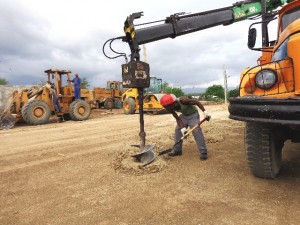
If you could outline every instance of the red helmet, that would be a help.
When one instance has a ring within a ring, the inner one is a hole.
[[[176,101],[176,97],[173,95],[169,94],[165,94],[160,100],[160,104],[164,106],[169,105]]]

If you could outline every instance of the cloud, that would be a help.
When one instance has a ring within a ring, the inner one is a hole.
[[[125,63],[124,57],[111,60],[105,57],[102,52],[102,47],[105,41],[111,38],[124,35],[122,30],[124,21],[128,15],[134,12],[143,11],[145,16],[135,22],[142,23],[163,19],[172,14],[179,12],[199,12],[231,5],[232,1],[228,0],[220,2],[208,2],[204,5],[200,2],[195,0],[176,2],[170,0],[160,1],[143,1],[131,0],[130,5],[127,1],[119,0],[106,2],[106,7],[101,2],[90,0],[85,1],[29,0],[25,2],[18,0],[0,2],[0,76],[8,80],[10,84],[28,84],[37,83],[42,80],[46,80],[44,70],[52,68],[67,69],[82,76],[87,78],[92,87],[104,87],[107,80],[121,80],[121,64]],[[223,82],[223,66],[225,65],[229,76],[229,81],[235,87],[238,83],[239,74],[244,67],[251,66],[255,63],[259,53],[250,53],[246,46],[247,32],[249,22],[241,22],[228,26],[219,26],[172,39],[168,39],[146,44],[147,60],[150,65],[152,75],[161,78],[171,84],[182,87],[195,86],[204,87],[211,84]],[[130,53],[127,43],[117,41],[112,44],[117,51]],[[143,51],[141,51],[141,59],[143,59]]]

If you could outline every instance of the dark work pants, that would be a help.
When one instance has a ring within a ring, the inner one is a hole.
[[[207,153],[207,150],[204,138],[201,127],[199,125],[192,133],[193,135],[200,153]],[[185,116],[182,114],[179,116],[183,123],[186,128],[188,127],[192,128],[197,124],[200,122],[200,117],[198,111],[195,112],[195,113],[189,116]],[[175,143],[180,140],[180,139],[182,136],[182,134],[180,130],[180,127],[177,125],[175,129]],[[174,151],[174,152],[178,152],[182,151],[182,142],[179,143],[179,144],[175,146]]]
[[[74,86],[74,91],[75,99],[80,99],[81,98],[80,87],[78,87]]]

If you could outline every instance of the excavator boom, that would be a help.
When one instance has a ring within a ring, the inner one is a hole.
[[[123,37],[123,41],[127,42],[131,50],[131,59],[139,60],[139,45],[148,43],[168,38],[174,38],[178,36],[187,34],[219,25],[227,25],[259,15],[264,15],[270,17],[274,17],[277,13],[276,8],[292,0],[264,0],[260,1],[256,0],[249,0],[235,3],[231,6],[213,10],[193,14],[177,13],[170,16],[165,19],[157,22],[165,22],[161,24],[149,25],[153,23],[147,23],[148,26],[138,29],[134,28],[138,26],[133,24],[134,20],[143,17],[143,12],[134,13],[128,16],[124,24],[124,28],[125,36]]]

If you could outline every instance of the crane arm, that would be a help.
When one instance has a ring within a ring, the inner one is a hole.
[[[127,17],[124,26],[125,37],[122,40],[128,43],[131,51],[131,60],[139,60],[139,45],[156,41],[167,38],[172,38],[216,26],[221,25],[227,25],[259,15],[268,14],[274,17],[277,13],[276,8],[293,0],[247,0],[245,1],[237,2],[231,6],[213,10],[191,14],[180,13],[174,14],[166,18],[162,24],[148,26],[138,29],[136,29],[133,23],[135,19],[137,19],[143,16],[143,12],[134,13]]]

